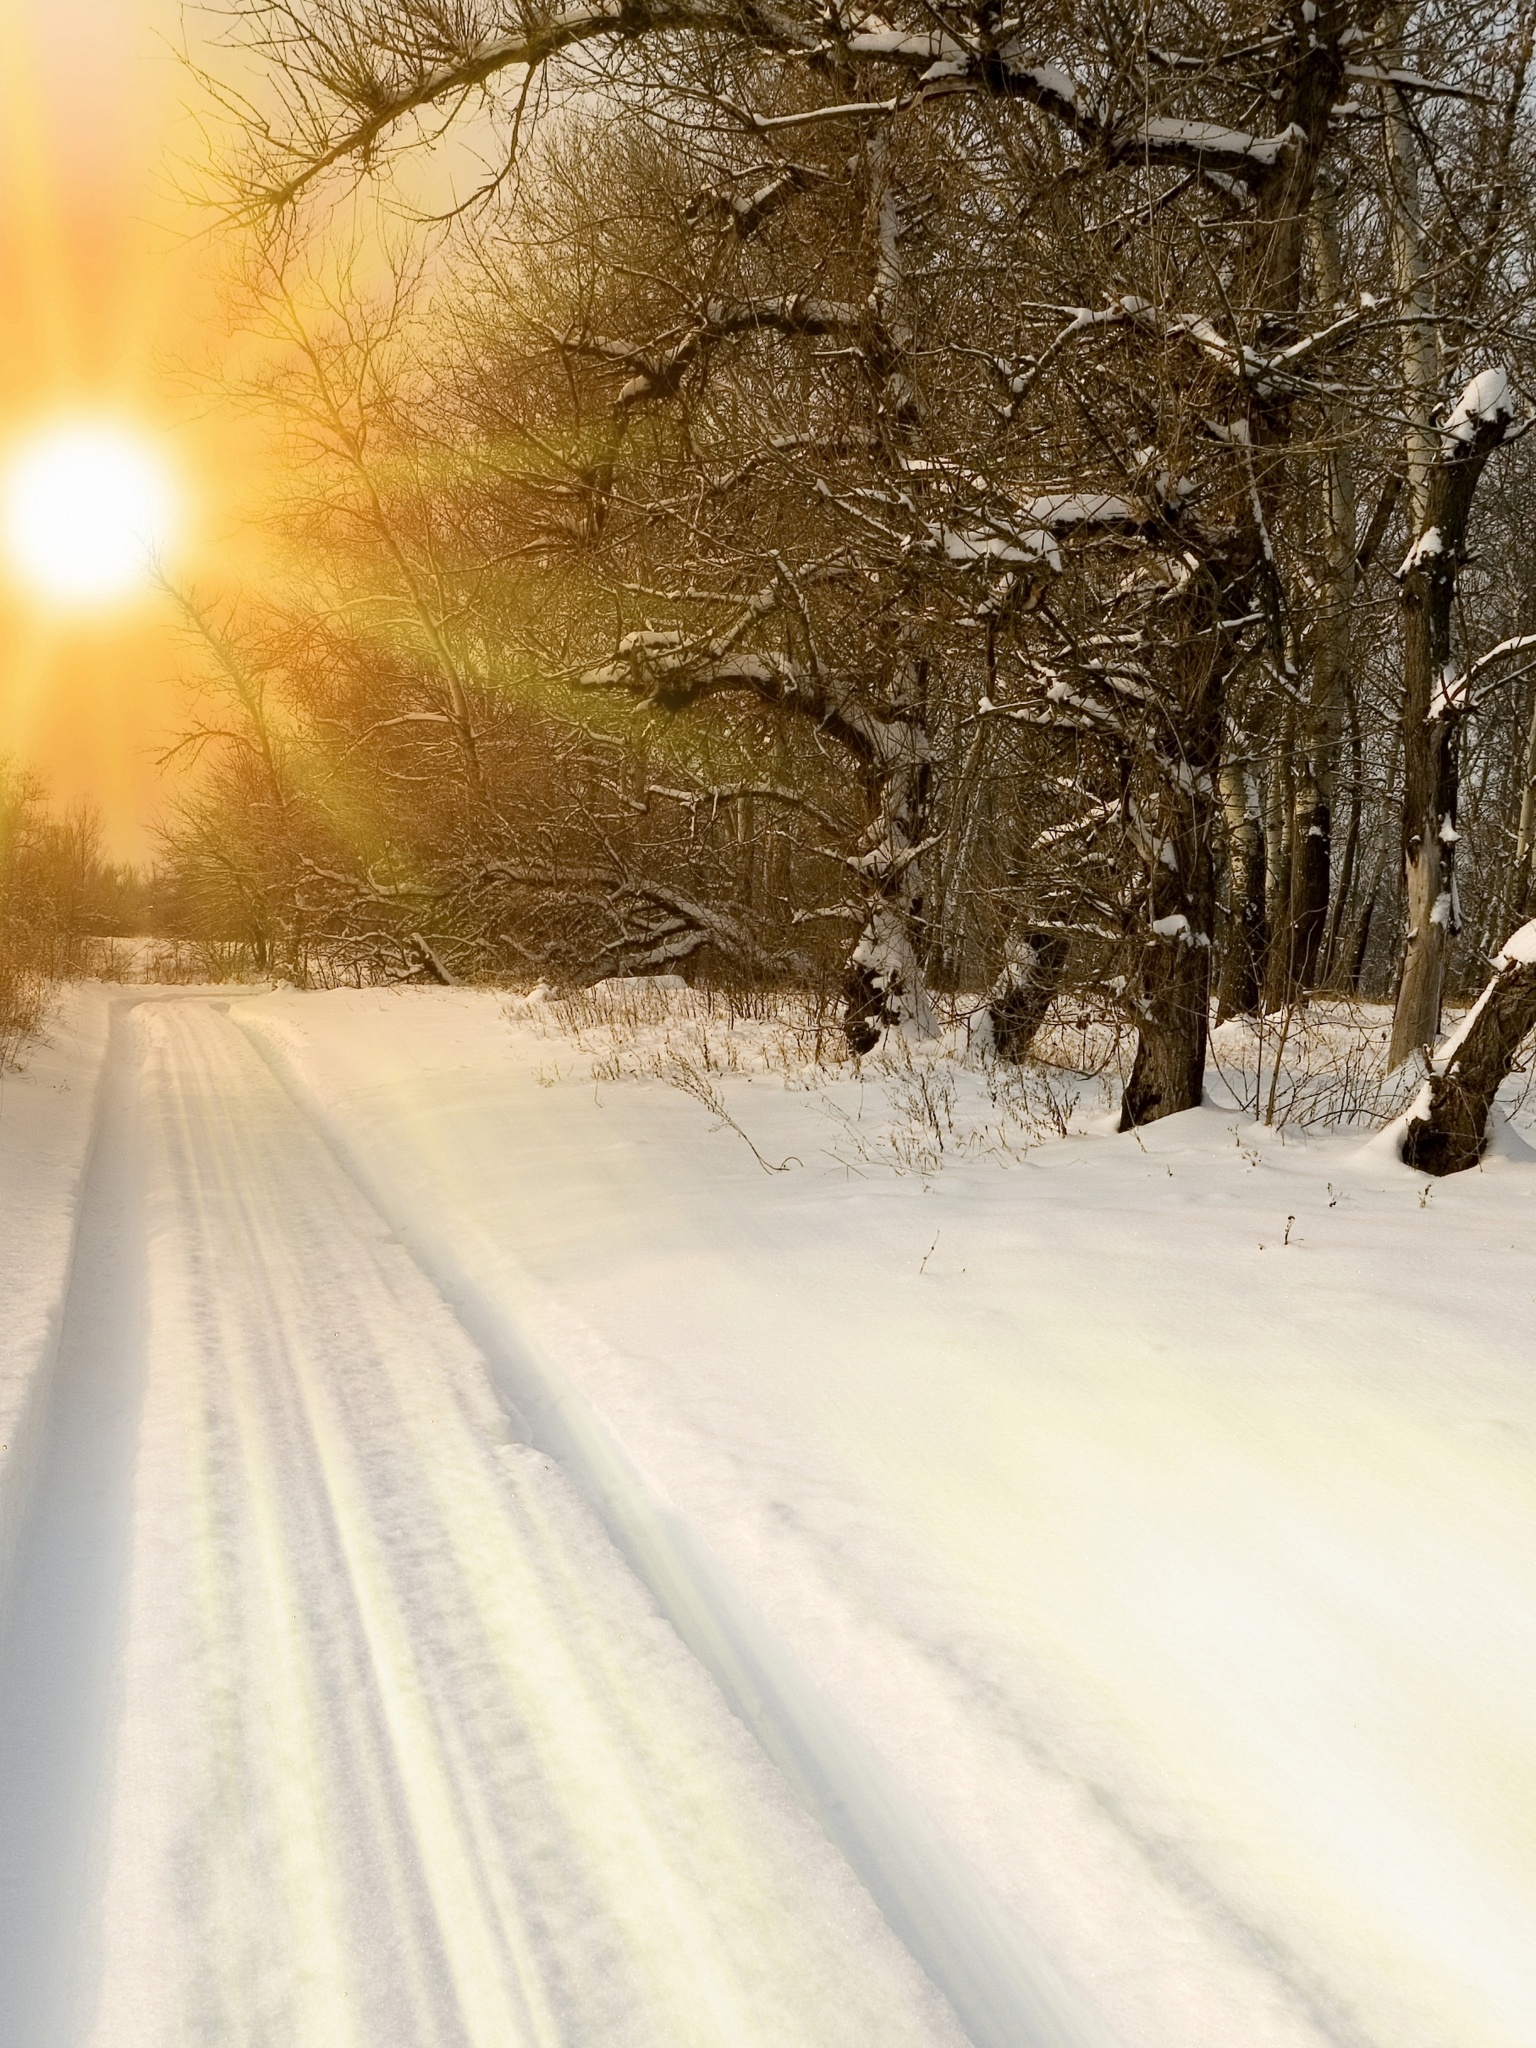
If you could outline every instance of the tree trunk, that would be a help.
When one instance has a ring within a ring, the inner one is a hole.
[[[1363,779],[1363,752],[1357,699],[1353,690],[1348,688],[1346,695],[1349,718],[1350,759],[1350,815],[1328,926],[1320,972],[1323,982],[1329,981],[1335,971],[1341,935],[1347,927],[1355,883],[1361,822]]]
[[[870,911],[850,958],[844,980],[844,1029],[851,1052],[861,1056],[873,1050],[889,1029],[930,1037],[937,1027],[923,976],[924,862],[929,812],[930,755],[921,702],[926,682],[926,664],[913,662],[901,716],[890,718],[881,731],[883,754],[870,772],[874,817],[856,866],[876,892]]]
[[[1297,780],[1292,817],[1291,889],[1288,920],[1287,999],[1293,998],[1311,987],[1316,980],[1326,926],[1331,884],[1331,801],[1324,793],[1318,759],[1304,757]]]
[[[1124,1131],[1200,1105],[1203,1098],[1203,1079],[1208,1047],[1209,947],[1198,934],[1188,939],[1181,935],[1164,942],[1142,978],[1145,992],[1136,1054],[1122,1101],[1119,1128]]]
[[[1137,1008],[1138,1046],[1122,1101],[1119,1128],[1123,1131],[1200,1105],[1208,1046],[1211,944],[1215,905],[1213,854],[1222,729],[1222,699],[1230,653],[1219,626],[1243,577],[1231,572],[1211,577],[1189,622],[1182,648],[1183,748],[1177,778],[1165,769],[1147,815],[1157,826],[1145,847],[1148,924],[1130,994]]]
[[[1010,934],[1004,965],[991,991],[987,1010],[993,1047],[998,1057],[1017,1064],[1026,1058],[1064,975],[1070,942],[1063,932],[1024,926]]]
[[[976,719],[962,759],[949,777],[946,792],[947,824],[943,854],[939,869],[936,943],[931,965],[943,987],[962,986],[974,958],[975,945],[970,909],[974,899],[971,880],[977,846],[981,842],[989,808],[982,773],[989,723],[984,717]]]
[[[1446,961],[1459,921],[1454,874],[1459,766],[1459,728],[1466,707],[1453,690],[1452,627],[1457,584],[1475,488],[1490,456],[1506,437],[1514,415],[1506,383],[1482,411],[1468,404],[1482,380],[1474,380],[1452,420],[1463,414],[1460,434],[1448,423],[1427,487],[1427,521],[1400,570],[1404,647],[1404,780],[1403,841],[1407,934],[1388,1059],[1393,1068],[1438,1036]]]
[[[1290,1001],[1316,984],[1323,967],[1332,881],[1332,828],[1339,753],[1350,661],[1352,614],[1357,574],[1357,511],[1347,408],[1338,402],[1329,407],[1329,427],[1336,443],[1325,459],[1323,585],[1311,641],[1312,683],[1305,711],[1301,751],[1293,797],[1284,995]],[[1321,319],[1336,317],[1346,298],[1334,194],[1330,185],[1319,185],[1313,196],[1311,234]]]
[[[1536,1025],[1536,921],[1515,932],[1496,962],[1496,972],[1457,1034],[1410,1116],[1400,1155],[1406,1166],[1438,1176],[1469,1169],[1479,1162],[1487,1142],[1487,1119],[1498,1089],[1512,1071],[1521,1046]]]
[[[1278,951],[1285,946],[1290,856],[1290,830],[1293,816],[1290,777],[1292,757],[1292,719],[1287,712],[1269,748],[1264,804],[1264,861],[1266,944],[1263,962],[1263,1006],[1276,1007],[1283,999],[1283,986],[1277,983],[1275,965]]]
[[[1431,251],[1424,222],[1419,179],[1420,146],[1406,94],[1390,83],[1381,90],[1388,177],[1387,181],[1394,280],[1401,314],[1400,349],[1404,397],[1405,447],[1410,522],[1417,533],[1430,525],[1429,504],[1432,472],[1440,448],[1432,419],[1440,379],[1438,329],[1435,314]],[[1382,63],[1384,71],[1404,62],[1402,39],[1408,5],[1398,5],[1386,26]]]
[[[929,1037],[937,1028],[925,982],[923,851],[927,841],[932,760],[926,716],[928,662],[914,653],[910,626],[897,626],[892,652],[894,714],[886,725],[883,750],[871,766],[875,816],[858,866],[879,892],[845,971],[844,1029],[851,1051],[860,1056],[873,1050],[888,1029]],[[868,352],[867,366],[878,387],[873,426],[893,458],[908,448],[923,411],[913,356],[905,241],[911,221],[886,132],[871,136],[862,157],[875,245],[875,276],[869,304],[883,331],[883,346]]]
[[[1530,907],[1531,892],[1533,839],[1536,835],[1536,693],[1533,693],[1518,817],[1509,909],[1512,918],[1523,921]]]
[[[860,934],[845,973],[843,1026],[850,1050],[860,1057],[874,1050],[888,1031],[910,1029],[920,1036],[931,1036],[935,1028],[930,1004],[923,984],[920,958],[912,935],[921,904],[894,895],[877,900]]]
[[[1226,832],[1228,883],[1228,914],[1219,976],[1218,1021],[1256,1013],[1260,1005],[1267,928],[1265,886],[1265,842],[1259,787],[1251,766],[1228,759],[1221,769],[1221,793]]]
[[[1365,898],[1351,964],[1350,987],[1358,994],[1364,992],[1364,974],[1377,914],[1380,907],[1383,887],[1387,880],[1388,854],[1385,845],[1379,854],[1370,887]]]

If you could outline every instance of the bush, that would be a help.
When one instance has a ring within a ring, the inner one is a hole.
[[[78,969],[81,951],[108,870],[99,855],[99,831],[93,811],[80,806],[61,816],[51,811],[39,783],[0,762],[0,1070],[17,1065],[45,1021],[58,981]]]

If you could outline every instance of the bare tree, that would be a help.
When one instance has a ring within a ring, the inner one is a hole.
[[[1489,665],[1457,640],[1456,581],[1475,540],[1474,484],[1524,415],[1511,390],[1522,341],[1528,9],[1484,35],[1461,0],[1386,9],[1363,0],[1128,19],[1102,8],[898,10],[880,19],[692,0],[620,10],[404,0],[285,0],[236,13],[236,33],[267,69],[266,113],[243,107],[238,206],[266,221],[464,121],[489,151],[487,178],[461,222],[425,412],[432,484],[407,515],[393,490],[371,501],[375,540],[395,562],[427,670],[484,706],[510,662],[596,705],[625,703],[650,745],[722,758],[678,779],[682,799],[629,795],[673,822],[772,817],[805,892],[783,907],[805,932],[852,924],[843,970],[850,1043],[928,1023],[927,981],[992,948],[994,1039],[1022,1052],[1070,961],[1138,1030],[1123,1120],[1137,1124],[1200,1101],[1215,953],[1227,1014],[1385,959],[1394,934],[1387,815],[1402,790],[1411,932],[1399,1033],[1422,1034],[1446,975],[1434,914],[1446,881],[1461,729]],[[460,556],[479,565],[447,605],[414,564],[448,505]],[[331,446],[366,498],[373,457],[331,403]],[[1379,622],[1401,540],[1401,667]],[[487,845],[510,821],[465,799]],[[1351,806],[1342,862],[1332,856],[1340,789]]]

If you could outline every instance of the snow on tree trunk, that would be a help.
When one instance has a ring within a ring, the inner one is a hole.
[[[1122,1099],[1120,1127],[1123,1131],[1200,1105],[1209,1034],[1210,938],[1214,900],[1211,848],[1214,803],[1210,775],[1196,775],[1149,864],[1150,921],[1131,994],[1138,1020],[1138,1048]]]
[[[1407,938],[1388,1057],[1393,1068],[1438,1035],[1446,962],[1459,919],[1454,868],[1457,831],[1460,726],[1466,710],[1465,697],[1453,690],[1452,629],[1457,588],[1474,493],[1486,463],[1515,427],[1516,406],[1506,373],[1500,368],[1474,376],[1439,431],[1441,446],[1427,481],[1425,522],[1399,570],[1404,637],[1403,727],[1405,754],[1403,852],[1407,902]]]
[[[912,938],[912,906],[883,900],[875,906],[852,953],[844,984],[844,1030],[851,1050],[860,1056],[874,1050],[888,1031],[925,1037],[932,1036],[936,1027],[931,1005],[923,985],[919,959]]]
[[[1061,982],[1069,951],[1069,941],[1063,932],[1024,926],[1010,934],[1003,967],[990,993],[986,1012],[994,1049],[998,1057],[1018,1064],[1026,1058]]]
[[[1412,1169],[1440,1176],[1476,1166],[1487,1144],[1487,1119],[1497,1091],[1511,1073],[1522,1045],[1536,1025],[1536,920],[1514,933],[1495,963],[1495,973],[1472,1010],[1436,1058],[1435,1067],[1408,1118],[1400,1156]]]
[[[908,704],[905,716],[888,720],[879,729],[881,751],[869,774],[875,815],[855,867],[877,894],[851,956],[844,981],[844,1030],[851,1050],[860,1056],[872,1050],[888,1030],[919,1037],[933,1036],[937,1025],[923,978],[921,937],[924,908],[923,852],[926,845],[931,770],[927,737],[915,704]],[[913,664],[916,687],[920,691],[920,664]]]

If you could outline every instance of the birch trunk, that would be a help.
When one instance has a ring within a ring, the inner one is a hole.
[[[1400,571],[1404,650],[1403,740],[1404,762],[1403,848],[1407,934],[1388,1059],[1392,1068],[1438,1037],[1447,959],[1459,923],[1455,871],[1457,832],[1460,727],[1465,709],[1453,688],[1452,629],[1456,590],[1475,488],[1492,453],[1506,439],[1514,417],[1507,382],[1488,385],[1487,411],[1481,410],[1477,378],[1440,434],[1443,446],[1429,473],[1425,523]]]
[[[1228,883],[1228,916],[1219,978],[1218,1021],[1256,1013],[1262,1001],[1262,971],[1266,943],[1265,846],[1261,800],[1257,780],[1250,764],[1227,759],[1221,769],[1221,794],[1226,836]]]

